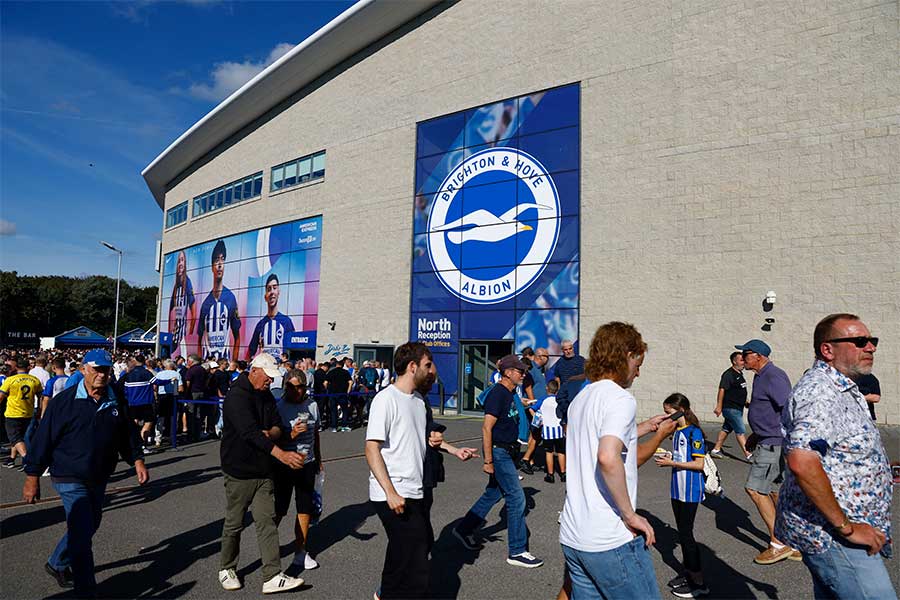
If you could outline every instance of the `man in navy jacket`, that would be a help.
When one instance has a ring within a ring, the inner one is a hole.
[[[135,425],[128,415],[127,406],[119,400],[109,383],[112,361],[106,350],[92,350],[85,355],[82,369],[83,379],[77,386],[66,389],[50,402],[33,439],[31,451],[26,458],[23,498],[26,503],[33,503],[40,498],[40,475],[49,467],[53,485],[59,494],[66,513],[67,529],[44,568],[63,588],[74,585],[76,597],[94,597],[96,588],[91,540],[100,524],[103,499],[108,479],[115,470],[119,457],[135,467],[139,484],[143,485],[149,479]]]

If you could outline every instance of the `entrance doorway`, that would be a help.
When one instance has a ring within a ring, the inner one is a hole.
[[[490,385],[492,373],[496,370],[496,364],[503,356],[513,353],[513,340],[489,340],[487,341],[470,341],[460,342],[461,352],[460,392],[458,405],[461,413],[483,413],[483,407],[478,400],[479,395]]]
[[[394,350],[394,346],[371,345],[354,345],[353,349],[354,353],[354,360],[361,369],[364,361],[378,361],[392,369],[393,367],[392,363]]]

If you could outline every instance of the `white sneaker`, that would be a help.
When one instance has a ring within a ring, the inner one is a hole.
[[[49,470],[49,466],[48,468],[46,468],[44,472],[41,476],[42,477],[50,477],[51,475]]]
[[[294,567],[301,567],[305,570],[311,570],[319,567],[319,563],[315,560],[306,552],[299,552],[295,554],[291,564]]]
[[[242,585],[234,569],[225,569],[219,571],[218,576],[223,589],[230,591],[241,589]]]
[[[282,572],[263,584],[262,591],[263,594],[268,594],[281,592],[291,590],[301,586],[304,582],[303,578],[298,578],[287,576]]]

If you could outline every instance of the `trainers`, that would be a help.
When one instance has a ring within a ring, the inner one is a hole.
[[[709,588],[704,584],[697,584],[689,580],[686,583],[671,590],[675,596],[683,598],[694,598],[709,594]]]
[[[312,558],[307,552],[300,552],[295,554],[291,565],[295,567],[301,567],[305,570],[311,570],[319,567],[319,563]]]
[[[50,477],[51,475],[49,468],[49,467],[45,469],[45,470],[41,476],[42,477]]]
[[[548,474],[544,477],[544,481],[548,483],[555,483],[555,478],[554,474]]]
[[[338,429],[336,428],[331,428],[331,432],[334,433],[338,432]]]
[[[473,551],[481,549],[482,546],[478,543],[473,534],[462,534],[458,529],[454,528],[452,532],[455,538],[468,550]]]
[[[282,572],[263,584],[262,591],[263,594],[268,594],[281,592],[291,590],[301,586],[305,581],[301,578],[297,578],[288,576]]]
[[[218,575],[221,586],[227,591],[232,591],[240,589],[242,585],[234,569],[224,569],[219,571]]]
[[[793,549],[792,553],[788,556],[789,561],[790,560],[797,561],[803,561],[802,554],[799,550]]]
[[[567,473],[563,472],[559,474],[560,480],[560,481],[565,483],[566,481],[566,474]]]
[[[710,456],[714,458],[724,458],[724,455],[721,450],[712,449],[709,453]]]
[[[684,575],[679,575],[667,582],[667,586],[672,589],[677,588],[684,585],[688,583],[688,578]]]
[[[25,466],[24,462],[15,469],[20,472],[25,472]]]
[[[749,462],[750,461],[752,461],[753,455],[752,451],[751,453],[747,453],[745,456],[745,460]]]
[[[538,559],[528,552],[524,552],[519,554],[507,557],[507,563],[511,565],[527,568],[535,568],[543,566],[543,560]]]
[[[520,467],[520,470],[525,473],[530,475],[534,473],[534,468],[532,464],[526,461],[523,461]]]
[[[2,463],[2,467],[9,469],[15,468],[16,466],[15,460],[11,459],[8,459]]]
[[[58,570],[52,567],[49,563],[45,563],[44,567],[46,572],[55,579],[58,585],[63,588],[70,588],[74,587],[74,583],[72,575],[71,569],[67,567],[63,570]]]
[[[786,559],[795,551],[791,547],[787,546],[777,549],[771,545],[753,559],[755,563],[763,565],[770,565]]]

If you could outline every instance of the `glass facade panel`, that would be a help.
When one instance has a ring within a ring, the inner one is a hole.
[[[271,187],[273,191],[301,184],[311,180],[324,177],[325,169],[325,151],[303,157],[272,167],[272,182]]]

